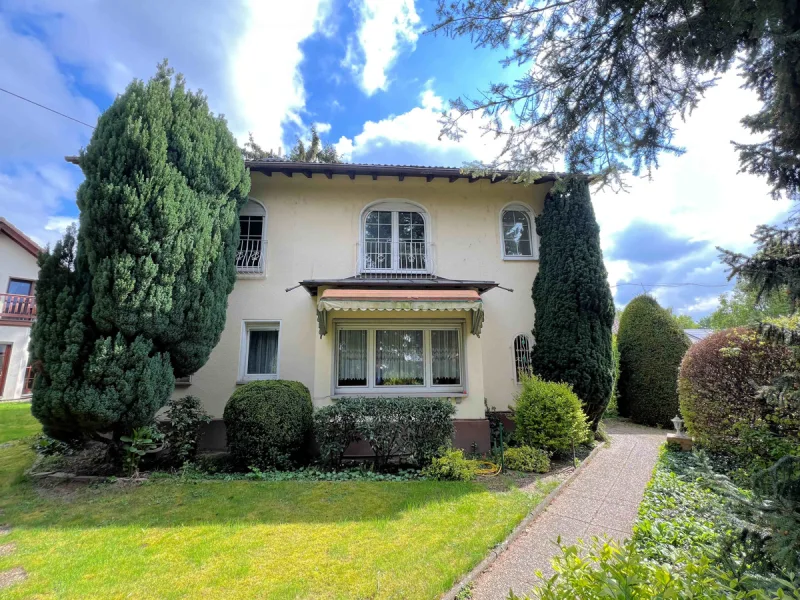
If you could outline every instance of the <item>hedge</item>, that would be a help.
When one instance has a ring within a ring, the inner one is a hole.
[[[618,336],[618,345],[620,356],[620,367],[618,409],[620,415],[630,417],[634,422],[651,426],[671,427],[670,420],[678,414],[679,409],[677,379],[682,358],[690,346],[689,340],[670,313],[661,307],[653,297],[642,295],[630,301],[621,315]]]
[[[309,390],[301,383],[292,381],[271,380],[252,382],[238,388],[233,394],[225,407],[223,417],[225,424],[229,449],[233,459],[240,467],[275,468],[288,468],[302,462],[307,458],[310,448],[313,408]]]

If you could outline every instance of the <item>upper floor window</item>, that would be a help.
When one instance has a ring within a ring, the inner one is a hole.
[[[528,208],[522,205],[510,205],[503,210],[501,214],[502,250],[504,259],[534,259],[538,257],[538,250],[531,212]]]
[[[526,334],[520,334],[515,337],[513,346],[514,358],[515,380],[519,383],[524,375],[530,375],[532,372],[532,358],[533,342],[530,336]]]
[[[427,216],[422,209],[413,204],[400,202],[384,202],[373,206],[363,215],[362,236],[362,249],[360,257],[362,272],[429,272],[430,262],[427,225]]]
[[[243,207],[239,217],[240,229],[240,239],[236,257],[236,267],[238,273],[251,274],[259,274],[264,273],[265,267],[266,235],[266,211],[262,205],[251,200]]]

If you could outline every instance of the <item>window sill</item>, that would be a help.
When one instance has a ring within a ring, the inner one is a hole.
[[[266,279],[266,272],[255,273],[245,272],[237,272],[237,279]]]
[[[504,256],[501,258],[505,261],[538,261],[539,259],[538,257],[518,256],[520,257],[510,256]]]
[[[337,400],[345,398],[360,397],[374,398],[375,397],[408,397],[431,398],[453,398],[460,399],[465,398],[469,395],[465,392],[419,392],[415,393],[411,392],[392,392],[388,391],[379,393],[373,392],[367,392],[361,393],[357,392],[345,393],[338,392],[330,396],[331,400]]]

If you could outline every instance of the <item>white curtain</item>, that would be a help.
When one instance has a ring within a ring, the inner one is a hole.
[[[431,330],[431,336],[433,385],[460,385],[460,369],[459,338],[457,330]]]
[[[367,368],[367,330],[339,330],[338,362],[338,386],[363,386],[367,384],[366,378]]]
[[[271,374],[277,374],[278,342],[278,330],[252,330],[249,335],[250,340],[248,354],[247,373],[256,375]]]
[[[424,363],[423,330],[376,330],[376,385],[424,385]]]

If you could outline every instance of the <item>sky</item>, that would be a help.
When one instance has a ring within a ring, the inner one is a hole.
[[[502,51],[474,48],[468,39],[453,39],[424,33],[435,20],[435,0],[192,0],[105,2],[101,0],[0,0],[0,86],[91,125],[133,78],[148,79],[163,58],[186,77],[189,87],[206,92],[211,109],[226,116],[231,131],[242,142],[250,131],[262,147],[288,149],[312,124],[351,162],[462,166],[468,160],[490,160],[500,151],[496,141],[481,135],[480,117],[467,123],[467,135],[459,142],[439,138],[438,116],[452,98],[476,95],[492,81],[510,81],[522,71],[501,69]],[[753,94],[740,88],[741,80],[729,72],[680,126],[676,142],[687,150],[682,157],[664,156],[652,177],[627,177],[628,192],[599,191],[593,197],[609,279],[618,306],[647,291],[678,313],[702,317],[715,308],[719,294],[730,288],[716,246],[746,252],[752,249],[751,234],[757,224],[782,221],[790,207],[788,201],[772,200],[764,180],[737,172],[738,160],[730,142],[749,140],[738,119],[759,107]],[[0,214],[42,244],[52,243],[78,215],[74,194],[82,179],[80,170],[62,159],[89,143],[92,129],[0,92]]]

